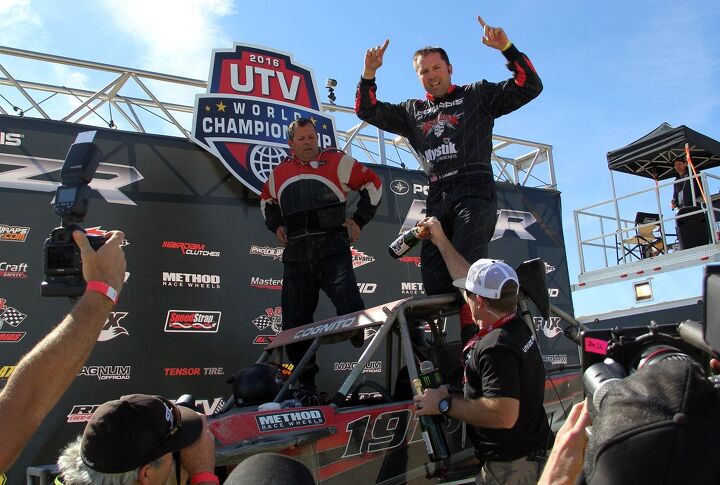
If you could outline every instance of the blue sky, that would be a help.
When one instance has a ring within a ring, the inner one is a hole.
[[[572,281],[577,281],[578,265],[572,210],[612,197],[605,153],[643,136],[665,120],[674,126],[683,124],[712,137],[720,139],[720,2],[695,0],[683,1],[581,2],[568,0],[496,2],[430,2],[426,0],[373,2],[287,1],[259,2],[221,0],[109,1],[0,0],[0,45],[206,80],[212,48],[230,48],[234,40],[262,45],[292,53],[297,61],[312,68],[319,83],[329,76],[337,80],[337,103],[352,106],[366,48],[391,38],[384,65],[378,73],[379,97],[390,102],[424,95],[409,59],[416,48],[429,44],[445,46],[454,68],[453,81],[460,84],[482,79],[501,80],[509,76],[501,55],[480,42],[481,30],[475,18],[479,14],[491,25],[503,27],[517,47],[529,56],[543,79],[545,89],[539,98],[517,112],[496,121],[495,133],[552,145],[558,185],[563,194],[564,228]],[[631,304],[628,287],[616,289],[584,290],[575,294],[576,314],[589,314]],[[700,295],[700,273],[698,269],[674,274],[665,282],[655,280],[656,301]],[[19,78],[47,79],[57,84],[74,82],[93,85],[83,74],[62,67],[49,73],[27,72],[25,64],[5,65]],[[615,176],[620,194],[648,186],[626,176]],[[690,281],[677,286],[678,278]]]

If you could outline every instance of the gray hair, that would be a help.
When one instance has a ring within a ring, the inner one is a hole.
[[[89,467],[81,458],[81,436],[78,436],[74,441],[70,443],[64,448],[59,457],[57,462],[62,478],[62,482],[66,485],[132,485],[136,483],[139,476],[140,468],[131,471],[120,473],[105,473],[99,472]],[[151,463],[154,466],[158,465],[160,461],[155,461]]]

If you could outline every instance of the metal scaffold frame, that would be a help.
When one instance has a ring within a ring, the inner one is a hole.
[[[0,46],[0,114],[38,117],[50,120],[97,125],[143,133],[180,135],[189,139],[195,95],[207,92],[207,81],[201,80]],[[557,189],[551,145],[493,134],[492,162],[496,180],[523,186],[547,189]],[[398,136],[389,137],[386,133],[371,126],[354,118],[345,130],[338,125],[339,147],[363,161],[382,164],[392,164],[411,169],[424,168],[425,160],[416,153],[405,138]],[[61,67],[84,73],[82,79],[101,86],[97,88],[61,85],[45,79],[21,80],[11,74],[8,65],[29,62],[32,77],[53,72],[53,67]],[[354,108],[323,102],[322,110],[354,116]],[[174,93],[181,101],[163,101],[158,93],[169,92]],[[118,120],[113,119],[113,110],[122,117]]]

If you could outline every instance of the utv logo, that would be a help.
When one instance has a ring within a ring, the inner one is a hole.
[[[563,330],[559,323],[561,318],[557,317],[552,317],[551,316],[549,320],[545,320],[541,317],[533,317],[534,324],[537,331],[542,331],[545,336],[550,339],[557,337],[559,335],[563,334]]]
[[[321,148],[336,146],[334,120],[320,111],[321,107],[312,72],[306,67],[294,62],[290,54],[261,47],[235,43],[232,49],[218,49],[213,51],[207,94],[196,95],[192,133],[193,141],[220,159],[230,172],[256,194],[260,194],[263,185],[274,167],[287,157],[287,127],[294,119],[301,118],[314,118]]]
[[[101,226],[97,226],[91,227],[85,230],[87,235],[92,236],[97,236],[104,237],[109,232],[102,229]],[[120,245],[122,247],[129,245],[128,239],[123,239]],[[127,277],[126,280],[127,282]]]
[[[49,174],[61,171],[64,161],[62,160],[4,154],[0,154],[0,165],[20,167],[0,172],[0,187],[23,190],[43,192],[55,192],[60,183],[48,179]],[[135,167],[108,163],[100,163],[97,169],[96,176],[89,186],[94,189],[109,203],[129,205],[137,205],[119,190],[144,178]]]
[[[392,192],[397,195],[406,195],[410,190],[409,183],[404,180],[399,179],[395,179],[390,183],[390,187]]]
[[[223,397],[217,397],[211,400],[203,399],[195,401],[196,408],[201,410],[201,412],[207,416],[210,416],[216,414],[221,410],[222,410],[225,404],[225,401]]]
[[[255,416],[257,426],[259,431],[264,432],[289,429],[321,425],[325,424],[325,417],[321,409],[309,409],[308,410],[278,413],[259,415]]]
[[[249,253],[251,255],[257,255],[266,257],[270,257],[274,260],[280,260],[285,249],[281,247],[271,247],[263,246],[251,245]]]
[[[170,333],[218,333],[221,316],[221,312],[217,311],[176,310],[169,310],[167,316],[164,331]]]
[[[365,367],[362,372],[365,373],[382,373],[382,361],[369,361]],[[334,371],[350,371],[356,368],[359,362],[334,362]]]
[[[259,316],[252,320],[252,322],[261,332],[269,328],[275,334],[269,335],[259,335],[255,337],[253,344],[261,345],[265,345],[271,342],[278,333],[282,331],[282,308],[280,306],[273,308],[266,308],[265,314]]]
[[[10,330],[16,327],[26,319],[27,315],[21,312],[15,308],[7,305],[7,300],[3,298],[0,298],[0,330]],[[26,334],[26,332],[8,331],[0,331],[0,343],[12,343],[19,342]]]
[[[211,251],[206,249],[206,245],[202,243],[194,243],[170,241],[163,241],[162,248],[173,249],[179,249],[183,255],[195,256],[199,256],[220,257],[220,251]]]
[[[283,279],[264,278],[260,278],[256,276],[252,276],[250,282],[250,286],[254,288],[273,290],[282,290]]]
[[[0,224],[0,241],[19,242],[25,242],[30,231],[30,227],[15,226],[11,226],[3,224]],[[4,174],[0,173],[0,177]]]
[[[129,332],[119,322],[128,315],[128,312],[111,312],[108,317],[98,338],[98,341],[106,341],[111,340],[121,335],[129,335]]]
[[[424,287],[423,283],[415,282],[401,282],[401,293],[409,295],[424,294]]]
[[[0,131],[0,145],[20,147],[25,135],[24,134],[16,133],[8,133]]]
[[[199,274],[163,272],[162,279],[163,286],[198,288],[220,289],[220,275]]]
[[[67,416],[67,423],[74,423],[85,422],[89,421],[94,413],[100,405],[73,405],[71,412]]]
[[[85,376],[96,377],[99,381],[112,380],[130,380],[131,370],[131,366],[83,366],[81,370],[77,375],[80,376]]]
[[[377,288],[377,284],[375,283],[357,283],[358,288],[360,293],[363,294],[373,294],[375,293]]]
[[[11,264],[5,261],[0,261],[0,277],[4,278],[19,279],[26,279],[28,267],[27,263],[23,263]]]
[[[400,258],[399,259],[400,262],[409,263],[413,264],[418,267],[421,267],[421,258],[418,256],[405,256]]]
[[[375,258],[364,253],[358,250],[351,246],[351,253],[353,268],[355,268],[374,262]]]

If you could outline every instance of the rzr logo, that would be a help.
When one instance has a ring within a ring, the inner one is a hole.
[[[172,310],[168,310],[165,327],[165,332],[171,333],[175,332],[184,333],[218,333],[221,316],[221,312],[217,311]]]
[[[561,318],[557,317],[552,317],[551,316],[549,320],[545,320],[541,317],[533,317],[533,321],[535,325],[537,331],[542,331],[545,336],[550,339],[557,337],[559,335],[563,334],[563,330],[559,323]]]
[[[374,262],[375,258],[364,253],[358,250],[351,246],[351,253],[353,268],[355,268]]]
[[[120,325],[120,321],[128,315],[128,312],[111,312],[108,317],[98,338],[98,341],[107,341],[119,336],[120,335],[129,335],[129,332],[124,327]]]
[[[46,179],[50,173],[61,171],[64,161],[60,160],[4,154],[0,154],[0,165],[22,167],[17,169],[0,172],[0,187],[41,192],[54,192],[60,184]],[[135,167],[108,163],[100,163],[96,172],[104,176],[98,176],[90,183],[90,187],[96,190],[107,202],[112,203],[130,205],[137,205],[119,190],[144,178]]]
[[[213,52],[212,65],[207,94],[196,95],[192,133],[193,141],[220,159],[227,168],[248,188],[259,195],[273,168],[287,157],[287,131],[289,123],[298,118],[312,118],[315,122],[321,148],[336,146],[334,120],[322,112],[312,73],[309,69],[293,62],[289,54],[264,48],[235,44],[233,49],[218,49]]]

